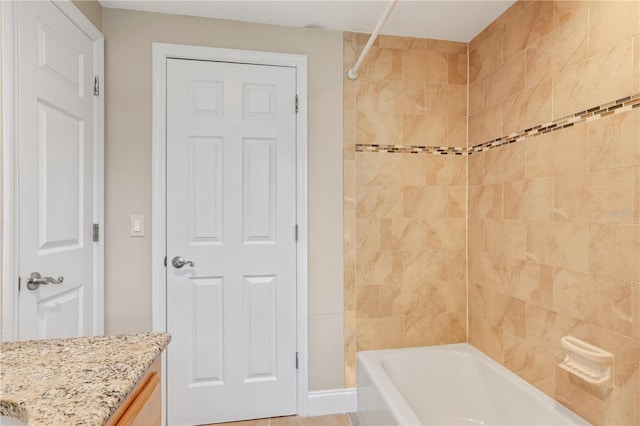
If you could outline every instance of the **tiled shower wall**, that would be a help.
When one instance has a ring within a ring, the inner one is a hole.
[[[469,342],[594,424],[628,425],[640,423],[640,282],[640,107],[640,99],[628,98],[640,91],[640,1],[571,1],[565,2],[518,2],[470,43],[469,142],[470,147],[500,138],[513,143],[469,155]],[[615,387],[608,391],[590,386],[557,367],[564,355],[559,338],[571,334],[615,354]],[[595,108],[617,100],[621,101],[607,108]],[[525,136],[507,136],[527,130]]]
[[[394,146],[436,146],[465,148],[466,144],[467,90],[467,44],[387,36],[380,36],[370,52],[357,80],[344,80],[344,120],[345,125],[344,180],[345,284],[345,383],[348,388],[355,385],[355,351],[451,343],[466,341],[466,160],[465,156],[394,152]],[[345,71],[354,64],[369,36],[362,34],[344,33]]]
[[[528,381],[595,424],[640,424],[640,1],[519,1],[469,43],[468,147],[459,142],[464,133],[461,109],[449,115],[449,109],[457,104],[449,86],[462,85],[448,56],[446,81],[443,65],[422,66],[425,100],[404,69],[415,48],[426,65],[431,47],[448,42],[382,37],[359,81],[345,80],[345,386],[354,386],[356,350],[436,344],[465,340],[464,274],[451,259],[462,259],[459,217],[468,218],[468,341]],[[563,357],[559,337],[572,334],[616,354],[615,383],[612,390],[596,389],[556,367]],[[345,72],[354,62],[367,37],[345,34]],[[424,253],[420,268],[412,269],[416,253]],[[468,189],[468,213],[458,196]]]

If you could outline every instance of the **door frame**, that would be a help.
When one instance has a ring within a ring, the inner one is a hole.
[[[18,29],[16,1],[0,1],[2,12],[2,186],[2,320],[2,341],[16,340],[18,333],[18,293],[17,289],[19,228],[18,223],[19,214],[16,199],[18,188],[17,168],[18,162],[16,140],[18,136],[18,89],[18,75],[17,71],[18,59],[17,33]],[[104,36],[82,12],[69,0],[49,0],[59,9],[93,42],[94,48],[93,66],[100,82],[100,96],[93,96],[94,108],[94,223],[99,224],[99,240],[94,251],[94,281],[96,286],[94,297],[94,335],[104,334],[104,97]]]
[[[167,278],[167,270],[164,263],[166,255],[166,63],[168,59],[204,60],[209,61],[292,67],[296,69],[296,90],[298,97],[298,111],[296,118],[296,218],[299,231],[296,249],[296,319],[297,323],[296,340],[296,349],[299,354],[297,376],[297,415],[306,416],[308,412],[308,242],[307,210],[308,212],[307,174],[307,55],[301,55],[159,43],[152,43],[152,49],[153,97],[152,128],[152,327],[155,332],[167,332],[167,302],[166,298]],[[165,380],[162,390],[163,407],[167,408],[166,399],[167,386]],[[162,362],[165,372],[162,376],[164,382],[166,376],[167,362]]]

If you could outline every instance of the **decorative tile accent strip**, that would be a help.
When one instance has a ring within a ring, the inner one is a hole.
[[[438,155],[470,155],[476,152],[486,151],[544,134],[561,130],[585,122],[594,121],[611,115],[623,113],[640,107],[640,93],[598,106],[546,123],[498,138],[469,148],[455,147],[417,146],[393,145],[365,144],[355,144],[355,152],[413,153],[424,153]]]

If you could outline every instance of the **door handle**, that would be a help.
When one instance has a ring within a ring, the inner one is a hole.
[[[36,272],[32,272],[34,273],[29,274],[27,278],[27,288],[30,290],[36,290],[40,285],[55,284],[62,284],[64,280],[64,277],[60,276],[57,279],[52,277],[42,277],[40,273]]]
[[[195,266],[194,262],[185,260],[182,256],[177,256],[173,258],[171,262],[174,267],[178,269],[182,268],[183,266],[188,265],[191,267]]]

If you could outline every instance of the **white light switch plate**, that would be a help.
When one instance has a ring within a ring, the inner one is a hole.
[[[131,215],[131,222],[130,233],[131,237],[140,237],[144,236],[144,215]]]

